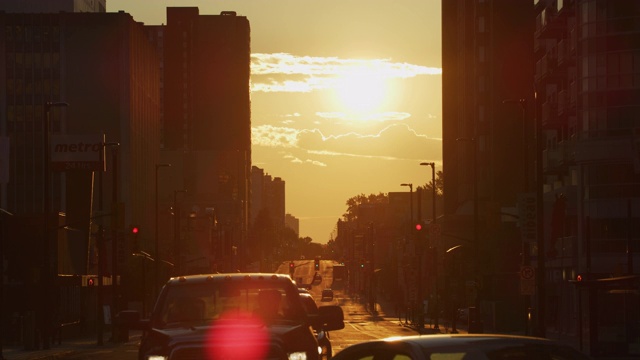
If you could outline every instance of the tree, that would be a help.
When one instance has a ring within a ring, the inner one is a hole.
[[[388,195],[384,193],[379,193],[377,194],[371,194],[367,196],[363,194],[360,194],[351,198],[347,200],[346,204],[347,206],[347,210],[342,216],[344,221],[348,222],[352,221],[356,221],[358,216],[358,210],[359,206],[367,204],[377,204],[388,203]]]
[[[435,178],[436,186],[436,193],[438,197],[441,197],[443,194],[444,181],[443,176],[443,172],[441,171],[437,171],[436,174],[436,180]],[[429,182],[424,185],[424,189],[429,192],[431,192],[433,188],[433,180],[430,180]]]

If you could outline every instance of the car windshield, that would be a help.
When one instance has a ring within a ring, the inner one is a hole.
[[[300,302],[292,301],[294,297],[282,288],[279,283],[268,282],[264,283],[254,282],[220,283],[212,282],[209,283],[177,284],[168,286],[164,289],[156,308],[152,319],[154,326],[158,328],[163,328],[190,325],[204,325],[216,320],[233,319],[260,319],[265,323],[298,320],[300,315],[303,311]],[[294,292],[295,298],[299,295]]]

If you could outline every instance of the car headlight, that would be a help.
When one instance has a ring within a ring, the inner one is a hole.
[[[307,358],[307,357],[305,352],[293,352],[288,355],[288,359],[291,360],[306,360]]]
[[[168,356],[160,355],[148,355],[147,358],[147,360],[168,360]]]

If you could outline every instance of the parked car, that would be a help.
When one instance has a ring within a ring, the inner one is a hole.
[[[321,295],[321,301],[332,301],[334,297],[334,293],[332,289],[326,288],[327,289],[323,289]]]
[[[457,335],[419,335],[368,341],[349,346],[338,353],[332,358],[336,360],[378,360],[382,359],[407,360],[424,360],[429,359],[464,360],[468,359],[481,360],[534,360],[543,359],[566,360],[586,360],[590,358],[568,345],[547,339],[523,336],[517,336],[486,334],[459,334]]]
[[[150,319],[141,319],[138,311],[123,311],[118,316],[119,324],[125,328],[143,330],[138,356],[140,360],[153,358],[168,360],[180,359],[219,358],[319,359],[317,336],[311,328],[322,328],[327,331],[342,329],[344,325],[342,309],[338,306],[321,306],[316,313],[308,313],[305,309],[297,288],[289,276],[280,274],[230,273],[226,274],[194,275],[172,278],[165,284],[157,299]]]
[[[333,354],[328,329],[326,331],[324,326],[319,326],[313,327],[319,346],[318,350],[321,359],[331,359]],[[306,312],[312,315],[318,313],[319,309],[313,297],[310,293],[302,293],[301,291],[300,295]]]

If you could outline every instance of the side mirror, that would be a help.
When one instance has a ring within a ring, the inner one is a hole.
[[[341,307],[337,305],[329,305],[325,306],[319,306],[319,317],[322,324],[322,328],[326,331],[330,331],[343,329],[345,327],[344,322],[344,316],[343,311]]]
[[[150,323],[148,319],[140,319],[140,312],[135,310],[123,310],[117,314],[116,319],[118,326],[130,330],[148,330],[150,327]]]

